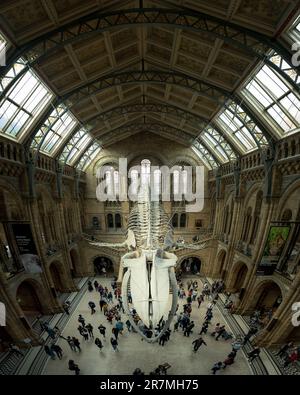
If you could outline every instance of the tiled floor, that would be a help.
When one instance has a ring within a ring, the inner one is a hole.
[[[223,361],[231,350],[230,341],[219,340],[217,343],[209,333],[203,337],[207,343],[207,347],[202,346],[195,355],[192,350],[192,342],[197,336],[204,318],[208,302],[203,303],[200,309],[197,308],[197,302],[193,302],[192,318],[196,325],[190,337],[184,337],[182,331],[172,333],[170,340],[162,348],[158,343],[152,344],[142,341],[140,336],[135,333],[129,333],[126,329],[123,335],[119,335],[119,352],[114,352],[109,341],[112,327],[98,308],[99,294],[95,291],[91,293],[87,291],[69,321],[62,334],[64,336],[73,335],[80,339],[82,349],[81,353],[72,352],[65,340],[60,339],[58,343],[64,351],[63,360],[48,360],[43,374],[50,375],[58,374],[63,375],[75,374],[68,370],[68,360],[73,359],[79,366],[82,374],[102,375],[119,374],[131,374],[138,366],[147,374],[161,363],[168,362],[172,367],[168,370],[169,374],[186,374],[204,375],[211,374],[210,369],[215,362]],[[79,314],[83,315],[87,323],[91,323],[94,327],[94,334],[98,336],[98,327],[102,322],[107,328],[107,338],[101,353],[92,340],[85,342],[77,331],[78,324],[77,319]],[[241,350],[239,351],[234,364],[217,373],[223,375],[234,375],[251,374],[251,370]],[[224,320],[219,311],[215,307],[214,316],[209,331],[210,333],[215,323],[219,322],[225,324]],[[92,317],[87,303],[92,299],[97,307],[97,312]],[[110,287],[110,279],[97,279],[102,285]],[[125,322],[127,318],[124,314],[121,319]],[[181,311],[182,302],[181,299],[179,311]]]

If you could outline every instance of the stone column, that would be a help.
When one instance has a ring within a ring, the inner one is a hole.
[[[36,199],[28,199],[27,203],[29,210],[32,232],[34,236],[36,244],[37,251],[41,261],[43,273],[41,273],[41,277],[44,287],[46,293],[48,297],[47,302],[49,310],[47,313],[54,313],[61,312],[62,308],[60,303],[53,293],[50,282],[50,279],[52,279],[47,263],[47,259],[44,252],[44,245],[40,235],[41,235],[39,224],[38,206]]]

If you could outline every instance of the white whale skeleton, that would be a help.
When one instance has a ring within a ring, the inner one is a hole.
[[[90,242],[90,244],[99,247],[125,247],[130,251],[121,257],[121,261],[119,278],[122,279],[122,297],[124,309],[133,327],[147,342],[156,342],[169,326],[176,312],[178,297],[177,283],[174,269],[178,257],[171,251],[175,248],[182,247],[200,250],[206,246],[206,242],[196,245],[179,243],[174,243],[169,219],[159,202],[150,201],[150,193],[149,186],[144,186],[140,191],[137,202],[129,215],[127,237],[125,243],[110,243]],[[152,337],[146,336],[144,331],[134,322],[127,298],[130,291],[133,306],[143,323],[153,333]],[[153,330],[164,320],[164,325],[156,335]]]

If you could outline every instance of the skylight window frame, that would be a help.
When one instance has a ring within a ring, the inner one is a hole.
[[[282,103],[283,99],[287,97],[291,94],[294,95],[300,102],[300,96],[292,87],[287,80],[286,80],[278,73],[265,64],[260,64],[258,68],[254,72],[251,77],[249,77],[240,91],[240,93],[246,100],[260,115],[264,119],[266,123],[270,124],[275,130],[277,137],[282,138],[300,131],[300,126],[297,126],[297,121],[285,107]],[[267,68],[269,72],[274,74],[287,89],[283,94],[277,97],[269,87],[263,84],[263,82],[257,77],[258,73],[265,68]],[[284,114],[286,118],[281,117],[281,125],[284,121],[287,125],[287,119],[296,126],[286,131],[270,113],[270,109],[277,105]],[[253,93],[249,90],[249,86],[254,83],[257,84],[262,91],[267,95],[272,102],[267,105],[262,104]]]
[[[234,140],[235,144],[239,147],[243,154],[246,154],[254,150],[259,148],[258,144],[251,131],[243,119],[241,119],[239,115],[231,110],[227,107],[222,109],[216,118],[215,122],[224,132],[229,139]],[[248,144],[248,146],[237,136],[241,134]],[[246,128],[248,136],[244,133],[246,132],[242,128]],[[233,116],[233,119],[229,117],[228,112]],[[237,121],[242,124],[240,126]],[[225,117],[226,121],[222,119]],[[231,128],[232,125],[235,128]],[[248,137],[251,136],[251,139]],[[249,118],[249,122],[251,121]],[[228,119],[228,123],[226,122]]]
[[[71,136],[78,125],[78,121],[71,111],[69,110],[67,106],[62,103],[55,107],[53,109],[43,124],[35,134],[34,138],[31,144],[31,149],[39,151],[46,155],[51,157],[55,157],[58,151],[66,141]],[[68,132],[64,136],[64,123],[62,118],[66,116],[71,120],[66,127]],[[55,143],[52,145],[50,150],[46,150],[45,147],[47,145],[57,136]],[[60,121],[61,123],[57,130],[55,130],[55,125]],[[62,129],[62,135],[57,132]]]
[[[195,140],[191,148],[196,154],[204,163],[209,169],[210,171],[219,167],[219,164],[207,149],[203,146],[199,140]]]
[[[59,161],[60,161],[72,166],[74,164],[81,154],[83,154],[88,146],[92,142],[92,138],[87,130],[81,127],[80,129],[75,132],[65,145],[64,149],[60,156]],[[77,146],[82,145],[79,147]]]
[[[39,116],[49,104],[54,97],[53,93],[33,69],[28,69],[8,90],[1,100],[0,105],[3,108],[8,103],[8,107],[3,114],[3,120],[4,118],[4,113],[8,114],[8,108],[13,105],[12,114],[1,129],[0,133],[17,141],[21,141],[27,133],[29,128],[38,120]],[[20,104],[16,99],[16,94],[22,89],[22,85],[27,78],[35,81],[30,90],[22,100]],[[25,113],[29,117],[19,127],[15,120],[23,117]],[[35,105],[31,111],[27,108],[34,99]],[[14,125],[12,129],[17,129],[17,131],[13,133],[9,132],[9,129]],[[34,97],[35,93],[39,94],[35,97]],[[42,89],[43,93],[38,91]]]
[[[95,158],[98,153],[101,152],[102,148],[98,142],[94,142],[89,146],[87,147],[85,151],[80,158],[77,163],[75,161],[74,166],[77,170],[79,170],[85,173],[85,171]]]

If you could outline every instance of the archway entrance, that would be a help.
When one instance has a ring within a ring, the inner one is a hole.
[[[70,252],[70,256],[72,264],[71,274],[73,278],[77,276],[78,272],[79,264],[79,259],[77,251],[74,249],[73,248]]]
[[[238,292],[240,291],[244,284],[246,276],[247,276],[248,269],[246,264],[241,264],[241,265],[237,267],[237,272],[233,280],[232,287],[231,286],[232,290],[233,293]]]
[[[191,257],[184,259],[181,263],[180,267],[181,267],[182,274],[196,274],[200,273],[201,267],[201,261],[199,258],[195,257]]]
[[[282,300],[282,295],[281,291],[279,287],[276,283],[272,282],[266,282],[262,287],[260,291],[258,294],[257,300],[255,305],[255,309],[259,310],[264,312],[265,311],[272,309],[272,312],[276,310],[280,304]]]
[[[114,273],[114,270],[113,263],[109,258],[105,257],[96,257],[93,262],[94,266],[95,273],[99,275],[104,275],[105,273],[110,274]]]
[[[26,318],[30,321],[35,318],[39,315],[43,313],[43,308],[34,286],[28,281],[24,281],[24,282],[20,284],[17,290],[16,298]]]
[[[53,262],[50,266],[50,268],[49,268],[53,283],[54,287],[57,292],[62,293],[64,288],[63,285],[61,277],[60,272],[57,266],[61,263],[58,262]]]

